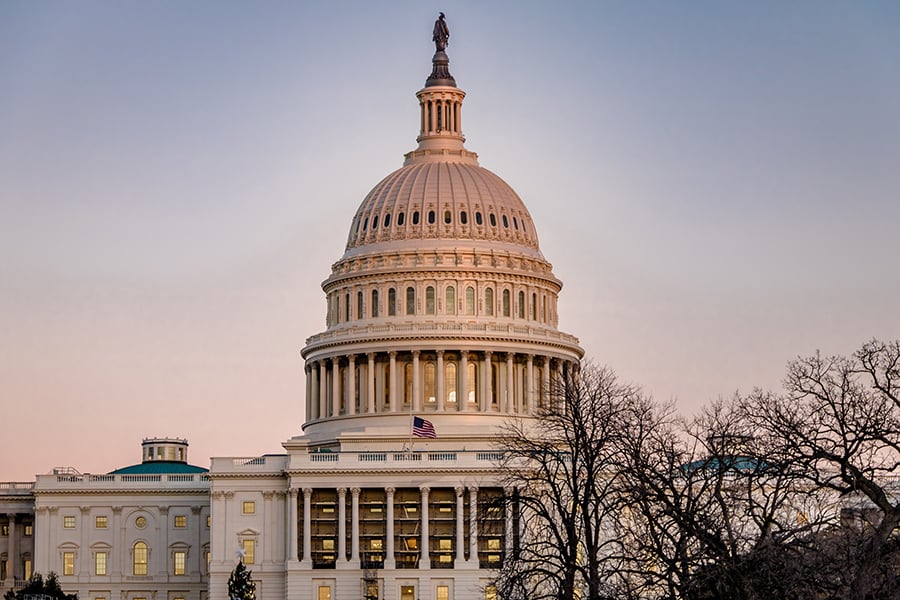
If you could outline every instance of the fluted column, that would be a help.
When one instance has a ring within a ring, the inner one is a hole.
[[[304,506],[303,515],[303,562],[307,567],[311,567],[311,497],[313,492],[312,488],[302,488]],[[296,514],[298,497],[296,488],[291,490],[292,515],[292,529],[295,531],[297,519]],[[295,560],[297,556],[296,549],[296,531],[292,538],[293,551],[292,549],[291,559]]]
[[[311,420],[313,414],[312,403],[313,405],[311,368],[308,363],[304,365],[305,385],[305,414],[307,420]]]
[[[513,540],[513,529],[514,525],[513,514],[513,506],[514,490],[511,488],[504,488],[505,501],[504,504],[505,530],[504,553],[504,560],[511,555]]]
[[[342,389],[339,364],[340,358],[336,356],[332,358],[332,412],[331,416],[335,417],[341,415]]]
[[[516,405],[514,393],[514,353],[510,352],[506,354],[506,384],[505,407],[500,409],[508,412],[518,412]]]
[[[470,562],[476,566],[478,565],[478,514],[477,505],[478,487],[469,487],[470,499],[470,558]]]
[[[16,535],[16,519],[17,515],[14,513],[7,513],[8,523],[8,544],[7,577],[13,582],[18,576],[18,571],[17,567],[20,561],[18,555]],[[82,521],[82,530],[86,531],[89,527]]]
[[[359,487],[353,487],[351,491],[351,555],[350,559],[354,564],[354,566],[358,565],[360,558],[359,549],[360,551],[359,542],[360,527],[359,518],[359,501],[361,490]]]
[[[551,401],[552,395],[551,396],[550,371],[550,361],[549,357],[545,357],[544,362],[544,367],[542,371],[543,378],[542,385],[542,392],[545,404]]]
[[[368,361],[367,366],[367,390],[366,397],[367,411],[370,415],[376,413],[375,400],[375,353],[368,353],[367,356]]]
[[[394,498],[395,488],[391,487],[385,487],[386,497],[386,548],[384,566],[385,569],[393,569],[396,565],[394,555]]]
[[[397,351],[389,351],[389,396],[390,412],[398,412],[398,407],[396,377],[396,373],[397,369],[396,364],[396,359]]]
[[[412,392],[413,396],[412,401],[412,407],[415,412],[420,412],[422,409],[422,392],[421,387],[420,364],[419,358],[420,354],[420,350],[413,350],[412,355],[413,360],[412,363],[413,376],[412,387]]]
[[[460,353],[458,378],[459,382],[457,393],[457,400],[458,410],[462,411],[466,410],[468,402],[468,370],[467,368],[468,354],[465,350]]]
[[[310,376],[310,412],[307,416],[307,420],[314,420],[320,418],[319,405],[319,371],[317,363],[312,363],[309,370]]]
[[[354,415],[356,411],[356,399],[357,391],[356,380],[357,382],[356,371],[357,367],[356,362],[356,357],[353,353],[348,356],[347,387],[347,408],[346,413],[349,415]]]
[[[456,547],[455,568],[459,568],[465,563],[465,544],[464,513],[464,494],[465,488],[461,486],[455,487],[456,499]]]
[[[491,410],[493,389],[492,360],[492,351],[484,351],[482,387],[483,391],[481,405],[482,412],[487,412]]]
[[[337,488],[338,500],[338,553],[337,562],[342,563],[347,563],[346,542],[346,488]]]
[[[298,550],[297,546],[298,538],[297,526],[298,522],[298,512],[297,508],[298,492],[298,488],[291,488],[289,491],[290,515],[290,520],[288,524],[287,532],[289,537],[289,561],[296,561],[298,557]],[[308,512],[304,511],[304,520]],[[306,528],[304,528],[304,536],[306,532]],[[304,549],[307,547],[304,544]]]
[[[327,366],[326,359],[321,359],[318,361],[319,369],[319,409],[318,418],[320,419],[328,417],[327,403]]]
[[[442,350],[436,350],[436,385],[437,407],[437,412],[443,412],[445,408],[445,392],[444,369],[443,359],[444,351]]]
[[[426,486],[420,487],[421,499],[421,523],[420,554],[419,569],[430,569],[429,540],[429,493],[430,489]]]
[[[526,412],[530,415],[534,415],[534,390],[533,363],[534,355],[531,354],[527,355],[526,372],[526,395],[527,407]]]

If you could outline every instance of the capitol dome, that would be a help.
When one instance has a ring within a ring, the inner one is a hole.
[[[575,370],[583,354],[576,337],[558,330],[557,300],[562,285],[540,250],[536,227],[523,201],[505,181],[479,164],[477,154],[466,149],[461,110],[465,92],[456,86],[445,51],[439,49],[432,60],[433,70],[419,93],[419,131],[416,148],[405,155],[402,167],[385,177],[365,197],[352,219],[345,250],[322,285],[327,301],[325,331],[309,338],[302,352],[307,372],[306,442],[345,445],[355,437],[370,445],[382,435],[386,441],[408,435],[410,415],[427,416],[441,432],[442,441],[494,435],[505,418],[534,415],[545,400],[551,379]]]

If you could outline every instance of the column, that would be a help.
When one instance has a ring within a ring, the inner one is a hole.
[[[119,547],[124,547],[124,541],[120,539],[124,534],[125,528],[122,527],[121,522],[122,506],[115,505],[112,507],[113,517],[113,524],[112,522],[114,540],[118,540]],[[111,575],[121,577],[122,573],[121,556],[124,552],[111,552],[109,559],[111,560],[110,571]],[[211,504],[217,501],[221,496],[221,492],[215,492],[211,494]],[[210,552],[212,552],[212,539],[210,539]]]
[[[469,560],[473,565],[477,567],[479,563],[478,554],[478,516],[477,505],[478,487],[469,487],[470,499],[470,556]]]
[[[483,383],[483,390],[481,406],[482,412],[486,412],[491,411],[493,387],[492,364],[492,351],[484,351],[483,370],[484,374],[482,379]]]
[[[391,487],[385,487],[386,497],[386,547],[384,565],[384,569],[392,569],[396,567],[394,555],[394,496],[395,488]]]
[[[552,397],[550,383],[550,360],[548,356],[544,360],[544,367],[542,373],[543,377],[542,386],[542,392],[544,396],[544,404],[548,403]]]
[[[390,412],[398,412],[398,405],[396,385],[396,359],[397,351],[389,351],[389,398]]]
[[[303,561],[305,565],[311,566],[311,498],[313,491],[311,488],[302,488],[304,505],[303,516]],[[295,532],[292,538],[292,552],[291,559],[295,560],[297,556],[296,549],[296,525],[297,489],[291,490],[292,515],[292,521],[294,524],[291,529]]]
[[[320,418],[319,405],[319,370],[316,363],[310,364],[310,412],[306,420],[314,420]]]
[[[341,415],[341,400],[342,396],[341,383],[339,364],[340,357],[332,357],[332,411],[331,416],[335,417]]]
[[[297,546],[298,538],[297,526],[298,522],[298,508],[297,504],[298,498],[298,488],[291,488],[289,491],[288,500],[290,507],[290,515],[287,530],[289,538],[289,552],[288,561],[296,561],[298,558],[298,550]],[[304,555],[309,546],[304,542]],[[308,511],[304,510],[304,522],[308,515]],[[308,528],[304,527],[304,536],[308,533]]]
[[[366,396],[367,412],[373,415],[376,411],[375,404],[375,353],[368,353],[367,356],[368,361],[366,374],[367,378],[367,391]]]
[[[508,412],[518,412],[515,400],[514,391],[514,353],[510,352],[506,354],[506,395],[505,399],[506,403],[505,410]]]
[[[360,558],[359,553],[359,499],[361,490],[358,486],[351,489],[352,498],[351,513],[351,555],[350,559],[357,567]]]
[[[513,528],[514,524],[513,517],[513,510],[514,490],[511,488],[504,488],[504,492],[505,500],[504,504],[505,530],[504,553],[504,558],[511,556],[513,541]]]
[[[305,410],[306,420],[310,420],[312,417],[312,405],[313,401],[311,391],[311,370],[309,364],[304,364],[305,384]]]
[[[420,365],[419,359],[420,353],[419,349],[412,351],[413,365],[413,371],[412,394],[413,394],[412,407],[413,411],[418,412],[422,411],[422,395],[421,388]]]
[[[319,383],[319,393],[318,397],[319,401],[319,408],[318,419],[328,418],[327,405],[327,366],[326,359],[321,359],[318,361],[319,369],[319,375],[318,379]]]
[[[468,401],[468,371],[467,366],[468,355],[467,351],[460,352],[458,379],[459,383],[457,391],[457,406],[459,411],[463,411],[466,409]]]
[[[430,569],[429,540],[429,510],[428,502],[430,489],[425,486],[420,487],[421,499],[421,526],[420,549],[420,554],[419,569]]]
[[[347,385],[347,408],[346,413],[349,415],[354,415],[356,411],[357,382],[356,371],[357,367],[356,362],[356,356],[352,354],[348,356]]]
[[[346,488],[337,488],[338,500],[338,550],[337,563],[347,563],[346,542]]]
[[[277,525],[274,519],[273,500],[275,492],[270,490],[264,490],[262,493],[264,499],[263,518],[263,522],[267,524],[264,529],[273,532],[277,531]],[[268,562],[275,562],[275,535],[269,535],[262,540],[266,545],[265,554]]]
[[[169,556],[168,551],[169,545],[168,540],[170,527],[168,517],[169,508],[161,506],[157,509],[159,510],[161,526],[160,531],[161,546],[165,554],[161,565],[160,574],[163,578],[163,580],[167,579],[169,567]],[[82,511],[83,517],[87,509],[83,506]],[[87,562],[82,560],[82,563]],[[149,573],[149,564],[148,571]]]
[[[14,581],[18,576],[18,569],[19,559],[17,553],[18,551],[16,541],[16,513],[8,513],[8,544],[7,577],[10,581]],[[89,551],[89,548],[82,547],[82,551]],[[86,525],[82,523],[83,530],[87,529]]]
[[[437,412],[443,412],[445,408],[445,384],[444,379],[443,350],[436,350],[436,384],[437,406]]]
[[[194,560],[192,561],[194,566],[190,571],[191,575],[199,576],[205,572],[204,569],[205,557],[202,550],[202,537],[203,525],[201,521],[201,516],[203,507],[200,505],[191,505],[191,524],[195,527],[196,539],[196,546],[197,550],[194,553]]]
[[[530,415],[534,415],[534,390],[533,363],[534,355],[531,354],[527,355],[526,372],[525,396],[527,404],[526,412]]]
[[[462,485],[455,488],[456,498],[456,554],[454,568],[460,568],[465,562],[465,548],[464,525],[464,493],[465,489]]]

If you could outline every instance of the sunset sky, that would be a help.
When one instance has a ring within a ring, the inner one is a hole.
[[[8,0],[0,3],[0,424],[0,481],[27,481],[60,465],[95,474],[138,462],[143,436],[188,437],[190,462],[208,467],[210,457],[282,452],[281,442],[300,433],[305,382],[299,351],[307,337],[324,330],[325,302],[320,286],[343,251],[351,219],[366,193],[414,147],[418,126],[417,92],[430,71],[432,24],[440,9],[448,15],[451,71],[467,94],[462,121],[468,148],[518,192],[533,215],[544,254],[563,283],[559,328],[578,336],[588,356],[689,415],[707,402],[755,387],[778,388],[786,361],[802,353],[850,353],[869,338],[900,339],[900,2],[432,2],[248,2],[201,0],[39,2]]]

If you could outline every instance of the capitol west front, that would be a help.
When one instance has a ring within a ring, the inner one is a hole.
[[[405,155],[403,165],[374,186],[352,217],[345,250],[324,282],[326,329],[308,339],[304,348],[306,420],[300,434],[284,442],[285,455],[213,458],[209,471],[188,464],[186,440],[154,438],[143,441],[141,463],[102,475],[61,472],[38,476],[34,483],[0,483],[0,592],[20,584],[32,572],[57,572],[64,590],[77,591],[81,600],[227,600],[227,580],[240,554],[253,573],[259,599],[348,600],[368,597],[389,600],[464,600],[491,597],[490,576],[519,538],[515,505],[500,500],[514,491],[501,487],[496,440],[504,421],[536,413],[551,379],[575,370],[583,354],[576,338],[557,329],[557,298],[562,285],[540,251],[536,229],[526,206],[507,183],[479,165],[477,155],[465,148],[462,124],[463,93],[450,73],[446,52],[437,50],[425,86],[418,92],[417,147]],[[434,428],[435,438],[412,434],[417,417]]]

